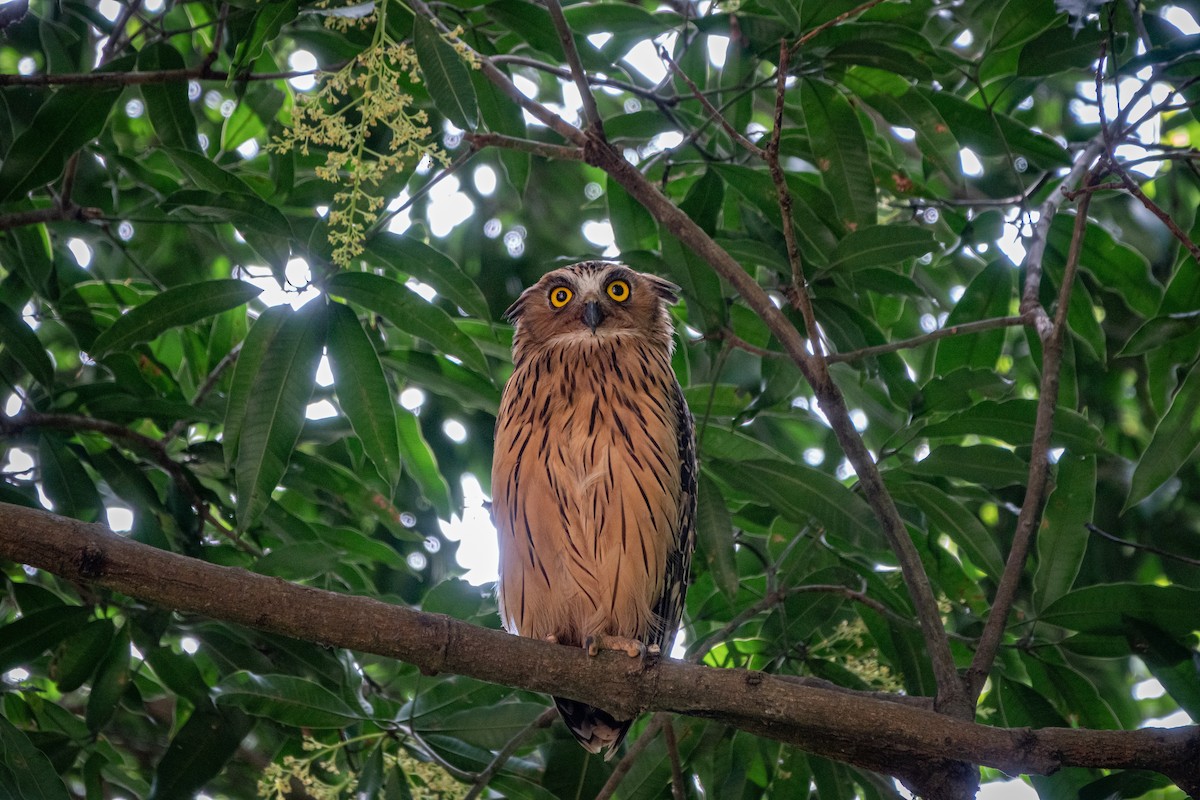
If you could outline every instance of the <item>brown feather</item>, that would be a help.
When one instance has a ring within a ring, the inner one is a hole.
[[[505,388],[496,427],[492,510],[500,545],[499,601],[502,619],[509,632],[579,646],[595,635],[620,636],[669,649],[680,620],[694,539],[695,461],[692,422],[669,362],[674,338],[666,303],[676,300],[678,288],[661,279],[606,262],[586,262],[549,273],[527,290],[508,312],[514,323],[514,372]],[[584,704],[559,699],[559,708],[576,738],[589,750],[616,749],[630,724]],[[588,302],[598,303],[604,318],[593,331],[583,316]],[[609,296],[607,288],[618,279],[630,287],[623,303]],[[570,290],[570,301],[556,308],[549,296],[559,287]]]

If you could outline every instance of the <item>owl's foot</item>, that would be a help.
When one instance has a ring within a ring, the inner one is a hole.
[[[625,653],[630,657],[644,657],[647,652],[646,645],[635,639],[612,635],[597,634],[586,638],[584,645],[589,655],[595,657],[601,649],[612,650]]]
[[[544,641],[554,644],[558,644],[558,638],[555,634],[551,634],[544,637]]]

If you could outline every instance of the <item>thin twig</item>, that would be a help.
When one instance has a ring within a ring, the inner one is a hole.
[[[1123,166],[1114,158],[1106,158],[1106,164],[1120,180],[1121,184],[1167,227],[1171,233],[1189,252],[1194,260],[1200,263],[1200,248],[1178,224],[1159,206],[1143,192],[1136,182],[1132,180]]]
[[[883,2],[885,0],[866,0],[868,1],[835,17],[805,33],[791,46],[791,51],[795,51],[802,47],[814,38],[830,28],[835,27],[851,17],[855,16]]]
[[[104,63],[110,60],[116,52],[120,50],[123,45],[121,40],[124,38],[125,30],[131,17],[139,10],[143,0],[132,0],[124,5],[115,21],[101,54],[100,63]]]
[[[486,788],[491,779],[498,773],[519,748],[539,730],[545,729],[557,718],[558,714],[555,708],[548,708],[531,723],[512,737],[498,752],[485,769],[479,772],[472,785],[462,800],[476,800]]]
[[[783,122],[789,55],[789,50],[786,41],[781,41],[777,73],[773,123],[773,127],[769,142],[763,154],[776,191],[788,258],[791,268],[791,286],[790,299],[803,317],[808,338],[813,351],[813,363],[819,374],[827,370],[824,348],[808,291],[799,244],[795,235],[793,215],[793,199],[779,157]]]
[[[848,362],[906,349],[918,347],[951,336],[971,334],[1001,328],[1032,324],[1032,315],[1016,315],[972,321],[938,329],[929,333],[908,339],[863,348],[843,353],[835,353],[827,356],[827,361],[831,363]]]
[[[105,213],[102,209],[90,207],[82,207],[72,204],[63,207],[56,205],[52,207],[16,212],[0,215],[0,231],[14,229],[20,227],[50,222],[65,221],[85,222],[104,218]]]
[[[1092,533],[1117,544],[1150,553],[1193,566],[1200,566],[1200,559],[1193,558],[1159,548],[1155,546],[1136,542],[1124,539],[1107,532],[1090,523],[1085,523],[1085,528]]]
[[[467,132],[464,137],[475,149],[480,150],[486,147],[491,146],[528,153],[549,159],[578,161],[583,159],[583,149],[576,147],[558,145],[494,133],[473,133]]]
[[[463,153],[453,162],[441,170],[429,181],[420,188],[405,202],[393,210],[389,210],[378,218],[365,233],[364,240],[369,240],[385,229],[398,214],[402,213],[428,194],[438,183],[456,172],[463,166],[477,153],[478,149],[473,146]]]
[[[68,85],[103,86],[126,86],[165,83],[192,80],[223,81],[235,80],[239,82],[248,81],[282,80],[322,74],[333,68],[262,73],[232,73],[213,69],[206,64],[195,67],[145,71],[123,72],[68,73],[27,75],[11,74],[0,74],[0,87],[17,86],[32,88]]]
[[[581,98],[584,120],[588,128],[599,138],[604,139],[603,125],[571,31],[565,18],[559,0],[543,0],[547,9],[560,41],[573,79]]]
[[[611,797],[632,768],[637,759],[653,740],[669,719],[667,712],[657,712],[652,718],[639,738],[628,749],[625,754],[614,768],[608,779],[596,796],[594,800],[607,800]]]
[[[685,781],[674,728],[671,720],[667,719],[663,726],[663,731],[672,773],[671,787],[673,800],[685,800]]]
[[[689,75],[679,67],[663,46],[659,45],[658,50],[659,57],[666,62],[673,73],[687,84],[694,98],[698,100],[709,116],[709,120],[717,122],[736,143],[754,155],[764,159],[766,155],[763,149],[736,130],[728,120],[701,91]]]
[[[1025,497],[1020,510],[1009,555],[967,676],[969,696],[972,703],[976,701],[993,664],[1019,587],[1030,548],[1044,510],[1049,479],[1049,451],[1058,397],[1064,337],[1068,326],[1067,315],[1084,236],[1092,193],[1084,193],[1080,199],[1051,329],[1043,338],[1042,371]],[[1090,183],[1090,172],[1083,184]]]
[[[235,363],[242,348],[242,343],[239,343],[226,354],[211,371],[203,384],[198,390],[191,402],[191,407],[199,407],[208,394],[215,388],[225,370]],[[181,434],[188,424],[186,420],[181,419],[176,421],[164,435],[161,440],[164,445]]]
[[[624,91],[661,106],[673,106],[678,104],[681,98],[673,95],[665,96],[626,81],[593,74],[585,76],[589,85],[609,86]],[[501,54],[490,57],[494,64],[509,64],[529,67],[565,79],[572,79],[572,71],[527,56]]]

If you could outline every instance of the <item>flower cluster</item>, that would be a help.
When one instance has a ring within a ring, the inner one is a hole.
[[[902,682],[895,676],[887,665],[881,663],[873,654],[874,650],[866,647],[865,638],[868,632],[865,623],[858,617],[852,622],[841,620],[832,633],[812,649],[818,651],[827,649],[839,651],[843,666],[865,682],[883,691],[900,692],[904,688]]]
[[[345,748],[351,744],[364,748],[396,746],[397,753],[383,752],[384,771],[395,771],[404,780],[412,800],[461,800],[469,789],[436,764],[416,759],[384,731],[326,744],[306,735],[303,740],[304,757],[286,756],[280,762],[267,765],[257,785],[257,796],[262,800],[287,800],[301,792],[314,800],[336,800],[355,796],[360,776],[346,764]]]
[[[328,218],[330,243],[334,246],[333,259],[338,265],[346,266],[363,251],[362,243],[370,226],[377,221],[385,202],[379,186],[388,177],[402,172],[409,164],[426,156],[445,165],[449,160],[437,146],[428,142],[431,133],[425,112],[412,109],[413,97],[404,91],[405,82],[420,82],[416,55],[406,43],[394,41],[386,32],[386,2],[380,2],[375,15],[375,34],[371,45],[338,71],[324,80],[318,91],[299,97],[290,128],[270,145],[277,152],[297,151],[307,156],[311,148],[325,148],[325,163],[315,170],[318,177],[342,187],[334,196],[334,203]]]

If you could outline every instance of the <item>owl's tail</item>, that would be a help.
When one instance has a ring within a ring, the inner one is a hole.
[[[591,753],[599,753],[606,748],[605,761],[610,760],[616,752],[632,725],[632,720],[618,720],[603,710],[578,701],[557,697],[553,697],[554,702],[568,729],[581,745]]]

